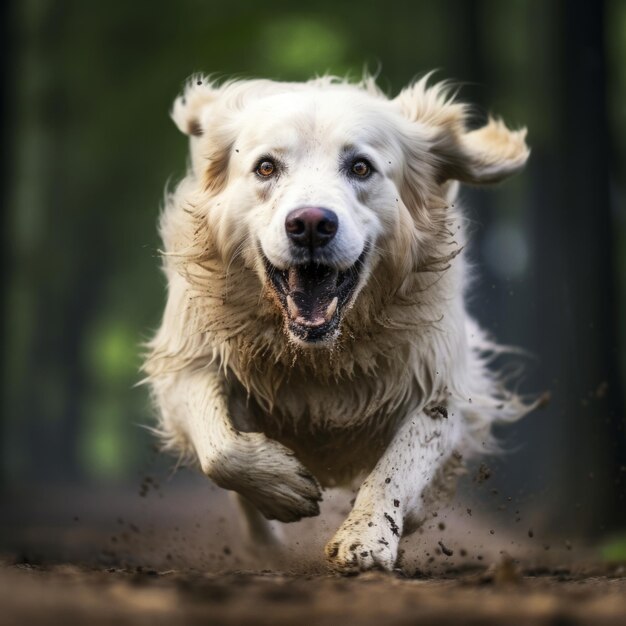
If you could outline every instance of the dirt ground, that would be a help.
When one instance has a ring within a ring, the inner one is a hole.
[[[490,571],[455,573],[428,578],[411,578],[398,574],[368,573],[347,579],[327,574],[302,575],[267,571],[208,573],[196,571],[106,568],[94,569],[65,564],[47,567],[4,563],[0,572],[0,622],[6,626],[73,623],[106,624],[178,623],[287,625],[292,624],[322,625],[351,624],[553,624],[626,624],[626,577],[623,569],[574,572],[567,570],[518,573],[502,564]]]
[[[391,574],[373,572],[347,578],[329,573],[321,557],[323,547],[349,506],[350,495],[325,498],[322,517],[285,527],[286,552],[279,558],[252,557],[243,543],[235,509],[226,494],[193,477],[191,483],[159,485],[157,479],[142,480],[139,490],[49,489],[36,493],[24,491],[14,494],[8,506],[0,506],[0,625],[188,623],[285,625],[394,624],[553,624],[626,624],[626,565],[602,563],[598,552],[582,547],[568,537],[544,537],[539,516],[493,488],[482,487],[483,500],[457,502],[449,509],[436,512],[422,532],[405,540],[399,570]]]

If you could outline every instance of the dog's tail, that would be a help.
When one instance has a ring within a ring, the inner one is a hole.
[[[477,452],[498,452],[503,451],[492,433],[492,426],[497,423],[516,421],[535,409],[546,404],[549,399],[549,393],[535,394],[521,394],[519,388],[524,366],[520,359],[532,357],[529,353],[516,347],[501,345],[492,340],[478,325],[474,320],[468,319],[466,329],[470,350],[471,363],[464,386],[465,391],[460,400],[462,413],[469,428],[470,444]]]

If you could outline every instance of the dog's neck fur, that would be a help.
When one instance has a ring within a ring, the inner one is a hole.
[[[458,255],[462,244],[460,221],[454,209],[446,207],[446,214],[438,217],[439,230],[420,242],[399,240],[391,243],[407,249],[403,263],[412,265],[410,269],[393,266],[383,257],[376,265],[366,284],[343,321],[341,335],[331,347],[304,347],[296,345],[285,332],[282,316],[257,274],[239,258],[224,261],[211,243],[206,220],[190,212],[178,214],[188,222],[186,231],[193,234],[194,244],[184,254],[167,258],[166,271],[181,274],[188,297],[176,345],[165,349],[156,336],[148,370],[152,374],[185,367],[219,367],[227,377],[234,377],[263,409],[287,420],[305,418],[308,423],[324,422],[324,412],[332,413],[335,421],[341,414],[335,401],[321,407],[319,397],[333,397],[333,386],[345,394],[352,390],[351,415],[344,415],[346,427],[361,422],[382,411],[386,418],[411,404],[423,406],[440,398],[454,383],[444,358],[450,352],[450,344],[463,340],[463,329],[461,324],[463,265]],[[308,397],[315,398],[316,406],[309,406]]]

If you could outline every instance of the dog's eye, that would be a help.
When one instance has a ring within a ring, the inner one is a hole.
[[[271,177],[276,171],[276,165],[272,161],[267,159],[263,159],[257,166],[255,171],[260,177],[265,178]]]
[[[362,179],[367,178],[371,174],[372,168],[370,164],[367,160],[362,159],[358,159],[352,164],[351,168],[351,172],[357,177]]]

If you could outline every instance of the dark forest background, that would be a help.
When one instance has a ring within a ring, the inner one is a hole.
[[[473,230],[472,254],[478,276],[471,293],[471,310],[502,342],[522,346],[534,355],[526,361],[525,390],[551,390],[549,406],[501,433],[508,454],[497,461],[496,484],[533,502],[546,527],[600,537],[625,529],[626,438],[624,428],[626,348],[626,2],[619,0],[429,0],[417,2],[227,2],[110,2],[27,0],[3,4],[2,62],[2,302],[2,413],[0,423],[0,509],[17,506],[17,494],[68,484],[92,491],[104,485],[133,483],[147,460],[152,437],[138,425],[152,422],[146,389],[137,387],[141,343],[157,325],[164,300],[164,282],[159,270],[156,224],[165,183],[183,174],[187,143],[168,118],[168,110],[185,77],[196,71],[232,76],[301,80],[324,72],[359,76],[365,66],[380,73],[380,84],[392,94],[415,77],[433,68],[462,84],[461,97],[476,104],[480,116],[494,111],[513,126],[528,126],[532,156],[525,172],[492,191],[463,191]]]

